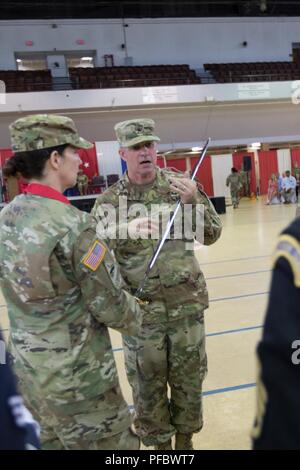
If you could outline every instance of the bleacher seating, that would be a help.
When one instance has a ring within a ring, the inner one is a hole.
[[[201,81],[194,70],[191,70],[187,64],[181,65],[170,65],[128,66],[99,67],[91,68],[70,68],[69,70],[72,86],[75,89],[104,88],[158,86],[199,84]]]
[[[275,81],[298,80],[300,77],[300,63],[294,62],[259,62],[237,63],[220,63],[204,64],[205,70],[210,73],[217,83],[255,82],[268,81]]]
[[[66,77],[66,89],[84,89],[138,87],[202,84],[200,77],[186,64],[179,65],[158,65],[136,66],[121,66],[86,68],[69,68],[70,79]],[[300,80],[300,62],[282,62],[259,62],[237,63],[218,63],[204,64],[204,68],[214,81],[218,83],[229,83],[296,80]],[[49,91],[53,90],[53,81],[50,70],[42,70],[22,71],[9,70],[0,72],[0,78],[5,84],[7,93],[18,92]]]
[[[69,86],[74,89],[89,89],[106,88],[129,87],[163,86],[176,85],[188,85],[201,83],[201,79],[197,76],[195,71],[190,69],[188,65],[185,64],[181,65],[123,66],[87,68],[69,68],[70,82],[66,76],[66,90]],[[6,84],[6,92],[49,91],[53,90],[53,82],[50,70],[18,71],[7,70],[9,71],[0,71],[0,79]]]
[[[0,78],[5,84],[6,92],[24,92],[31,91],[29,92],[38,91],[47,91],[52,90],[52,78],[49,70],[20,71],[8,70],[6,71],[0,71]]]

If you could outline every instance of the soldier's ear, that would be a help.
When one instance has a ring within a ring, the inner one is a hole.
[[[122,147],[120,147],[119,152],[119,154],[122,160],[127,161],[127,157],[126,150]]]
[[[56,151],[58,150],[55,150],[51,152],[49,160],[50,167],[51,167],[56,170],[58,170],[60,166],[61,162],[61,155]]]

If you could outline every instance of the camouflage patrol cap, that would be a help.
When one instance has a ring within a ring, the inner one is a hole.
[[[30,115],[19,119],[11,123],[9,127],[11,136],[11,144],[13,152],[19,152],[30,151],[68,144],[78,148],[91,148],[93,144],[80,137],[72,119],[61,115],[45,114],[38,114],[34,115]]]
[[[155,123],[152,119],[140,118],[142,119],[134,119],[120,122],[116,124],[114,128],[119,144],[124,147],[130,147],[143,142],[156,141],[161,141],[158,137],[153,134]]]

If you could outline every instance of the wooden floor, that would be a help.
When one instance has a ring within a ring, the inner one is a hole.
[[[204,384],[204,427],[200,434],[194,436],[194,449],[250,449],[250,432],[253,420],[255,407],[255,348],[262,332],[262,327],[266,306],[270,280],[271,256],[273,252],[278,234],[295,217],[296,205],[266,206],[264,200],[254,201],[243,199],[238,210],[227,207],[227,213],[221,216],[224,226],[222,235],[219,241],[210,247],[198,246],[196,250],[197,256],[207,280],[210,297],[210,307],[206,312],[207,351],[209,372]],[[111,335],[124,396],[129,404],[132,405],[131,393],[124,371],[122,346],[120,335],[112,330]],[[0,294],[0,322],[7,335],[9,330],[4,301]]]

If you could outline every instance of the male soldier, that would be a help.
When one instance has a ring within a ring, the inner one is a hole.
[[[254,449],[300,449],[300,317],[299,313],[300,295],[300,219],[296,219],[289,227],[285,229],[279,239],[273,261],[273,273],[269,300],[262,339],[257,348],[258,361],[257,410],[255,426],[253,431]]]
[[[149,303],[143,307],[143,327],[139,337],[123,335],[127,376],[133,390],[135,413],[135,426],[138,434],[146,446],[154,445],[157,450],[171,450],[171,438],[176,433],[176,449],[192,449],[192,435],[202,429],[202,405],[201,396],[202,384],[207,368],[205,348],[204,311],[208,306],[208,296],[205,281],[195,256],[193,248],[194,239],[191,238],[192,250],[186,250],[186,239],[173,239],[166,241],[145,286],[144,294]],[[156,142],[160,140],[154,133],[154,121],[150,119],[136,119],[118,123],[114,128],[120,145],[119,155],[127,164],[128,171],[119,181],[109,188],[97,199],[93,213],[104,226],[103,203],[119,209],[120,202],[126,200],[130,219],[135,204],[148,210],[152,205],[165,204],[172,208],[180,196],[183,205],[190,203],[194,212],[199,204],[204,210],[204,243],[209,246],[219,238],[221,231],[221,221],[205,194],[197,189],[197,185],[186,176],[167,169],[160,170],[156,165],[157,159]],[[150,259],[157,244],[157,240],[120,238],[110,240],[129,292],[135,293],[144,274]],[[145,231],[155,229],[146,217],[136,218],[138,228]],[[170,388],[171,398],[169,402],[167,394],[167,384]]]
[[[46,449],[139,449],[139,440],[130,429],[130,413],[121,393],[107,326],[128,334],[137,334],[141,321],[140,311],[134,299],[122,289],[122,282],[118,267],[107,247],[97,236],[95,223],[91,217],[72,206],[62,193],[66,189],[75,185],[81,160],[77,152],[77,148],[89,148],[91,144],[79,136],[72,120],[63,116],[42,114],[29,116],[16,120],[10,127],[12,146],[15,155],[8,160],[4,169],[5,176],[13,176],[18,172],[30,182],[25,194],[19,195],[0,212],[0,286],[7,304],[11,327],[11,344],[17,373],[26,403],[42,427],[42,445]]]
[[[80,195],[82,196],[87,194],[88,184],[88,176],[84,173],[82,169],[80,169],[77,178],[77,184]]]
[[[251,196],[250,195],[249,181],[248,176],[248,172],[243,170],[243,168],[241,168],[238,173],[240,178],[240,192],[242,189],[242,196],[247,197]]]
[[[226,187],[230,186],[231,197],[233,206],[234,209],[238,208],[239,202],[239,190],[241,189],[242,185],[239,173],[235,167],[234,166],[231,170],[231,174],[227,177],[226,182]]]

